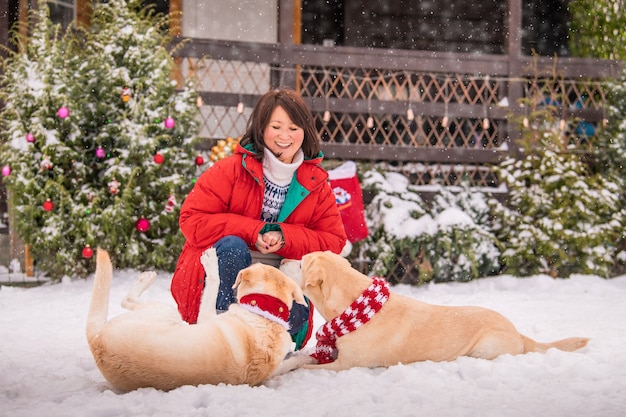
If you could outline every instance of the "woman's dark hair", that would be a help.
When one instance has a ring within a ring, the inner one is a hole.
[[[283,108],[294,124],[303,129],[304,133],[304,138],[301,148],[304,154],[304,157],[308,159],[317,157],[320,151],[320,144],[312,114],[302,97],[296,91],[289,89],[276,89],[268,92],[262,96],[255,106],[248,120],[246,130],[240,141],[241,145],[253,144],[256,151],[256,158],[260,160],[263,158],[265,145],[263,137],[264,130],[270,122],[270,118],[274,110],[279,106]]]

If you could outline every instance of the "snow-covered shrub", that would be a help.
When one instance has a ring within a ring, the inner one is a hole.
[[[499,270],[499,253],[493,236],[486,227],[476,223],[488,220],[488,208],[484,196],[479,191],[471,194],[467,191],[456,196],[442,188],[431,208],[419,195],[418,188],[410,184],[404,175],[390,171],[384,172],[370,170],[363,174],[363,188],[374,192],[375,196],[366,209],[366,218],[370,232],[369,237],[357,245],[360,257],[372,260],[371,272],[376,275],[385,276],[391,281],[418,284],[430,281],[438,282],[449,281],[466,281],[491,274]],[[474,207],[468,215],[463,208]]]
[[[369,232],[369,236],[357,245],[361,257],[372,261],[371,272],[376,275],[387,276],[389,271],[397,264],[398,258],[407,250],[411,258],[415,258],[434,231],[434,222],[427,213],[422,199],[404,176],[393,172],[379,172],[371,169],[363,174],[362,189],[372,191],[376,194],[372,201],[367,205],[365,214]],[[417,283],[427,281],[431,278],[420,270],[420,277]]]
[[[497,239],[491,230],[490,221],[490,210],[487,197],[481,192],[472,190],[465,184],[459,192],[453,192],[448,189],[441,187],[434,199],[431,210],[437,225],[437,232],[431,243],[428,257],[433,264],[433,269],[437,272],[436,281],[468,281],[474,278],[487,276],[500,272],[500,252]]]

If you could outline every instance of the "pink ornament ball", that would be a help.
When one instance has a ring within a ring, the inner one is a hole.
[[[35,137],[32,133],[28,133],[26,136],[26,138],[27,142],[32,143],[35,141]]]
[[[11,174],[11,170],[10,166],[6,165],[2,167],[2,175],[5,176],[5,177],[10,175]]]
[[[174,128],[175,124],[175,122],[173,118],[171,117],[167,117],[164,122],[165,127],[169,129],[170,129]]]
[[[136,224],[136,228],[139,232],[143,233],[149,230],[150,225],[149,221],[145,218],[141,218],[137,220]]]
[[[67,107],[63,106],[58,109],[57,115],[62,119],[64,119],[68,117],[69,115],[69,110]]]
[[[101,159],[105,157],[106,155],[106,154],[103,148],[99,147],[98,147],[95,152],[96,157]]]

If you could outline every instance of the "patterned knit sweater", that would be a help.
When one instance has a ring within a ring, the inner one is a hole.
[[[295,155],[292,164],[283,163],[266,147],[263,162],[265,190],[261,219],[266,222],[275,222],[283,205],[294,174],[297,169],[303,162],[304,156],[301,150]]]

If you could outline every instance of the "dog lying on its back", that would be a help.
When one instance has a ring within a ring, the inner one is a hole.
[[[143,303],[138,298],[152,283],[157,275],[153,272],[142,273],[122,303],[130,311],[108,321],[109,289],[113,271],[108,252],[98,248],[93,292],[86,329],[87,339],[98,368],[109,383],[119,390],[128,391],[143,387],[152,387],[162,390],[169,390],[184,385],[217,384],[244,384],[257,385],[268,377],[292,370],[281,365],[286,355],[291,351],[292,341],[287,329],[288,308],[294,300],[302,304],[306,303],[300,288],[276,268],[260,264],[255,264],[241,271],[236,279],[237,297],[241,304],[233,304],[226,313],[217,315],[215,308],[219,282],[217,258],[214,249],[206,250],[201,260],[207,275],[197,324],[191,325],[183,321],[174,307],[158,302]]]
[[[495,311],[480,307],[452,307],[432,305],[389,291],[380,285],[387,295],[373,294],[369,297],[377,312],[368,319],[359,318],[362,324],[352,331],[335,339],[330,361],[324,364],[307,364],[306,368],[344,370],[353,367],[379,367],[419,361],[449,361],[461,356],[491,359],[503,354],[521,354],[529,352],[545,352],[549,347],[571,352],[586,346],[588,339],[576,337],[549,343],[540,343],[519,333],[510,321]],[[297,261],[285,261],[280,269],[301,285],[303,291],[326,321],[346,316],[346,311],[353,315],[353,310],[348,310],[359,297],[375,286],[372,279],[352,268],[348,260],[331,252],[316,252],[303,256],[301,264]],[[328,338],[328,331],[320,336]],[[318,331],[318,349],[320,335]]]

